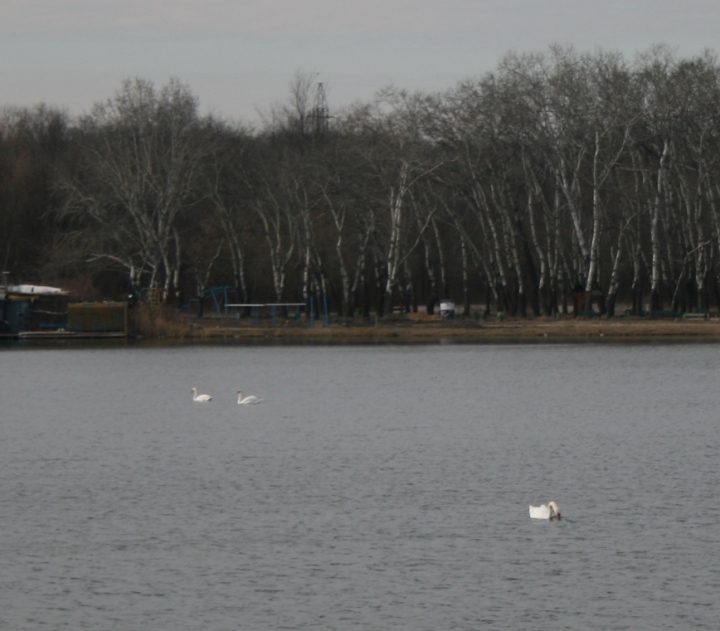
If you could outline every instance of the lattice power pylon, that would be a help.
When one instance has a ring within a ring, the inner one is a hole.
[[[310,115],[313,125],[313,130],[315,134],[320,134],[326,132],[329,126],[330,115],[323,83],[318,83],[313,107]]]

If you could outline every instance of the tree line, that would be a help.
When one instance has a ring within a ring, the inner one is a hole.
[[[468,314],[471,304],[519,316],[567,313],[570,305],[612,315],[620,302],[633,313],[706,309],[720,302],[720,65],[713,51],[686,59],[659,45],[629,61],[616,52],[583,53],[557,45],[542,53],[506,55],[492,72],[462,82],[443,93],[410,93],[391,86],[368,102],[357,103],[329,115],[312,75],[296,73],[286,103],[270,110],[259,127],[199,115],[198,102],[189,87],[174,79],[160,88],[143,79],[126,80],[114,96],[75,120],[55,108],[5,108],[0,116],[0,260],[12,278],[67,286],[108,297],[158,286],[169,303],[203,295],[210,286],[234,287],[238,302],[305,302],[323,297],[343,316],[391,313],[393,308],[433,310],[440,299],[451,298]]]

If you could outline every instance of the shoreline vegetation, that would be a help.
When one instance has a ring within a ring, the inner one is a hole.
[[[461,318],[446,320],[423,314],[397,314],[379,319],[357,319],[332,318],[328,327],[323,320],[316,320],[313,327],[308,320],[280,319],[275,323],[268,319],[262,319],[256,322],[250,318],[221,320],[217,318],[190,319],[165,311],[152,316],[146,311],[135,318],[135,337],[143,339],[189,341],[237,341],[260,342],[264,341],[295,342],[316,341],[346,343],[379,342],[424,343],[450,340],[475,343],[513,341],[532,342],[641,341],[685,341],[720,342],[720,317],[706,319],[660,318],[655,319],[631,317],[574,319],[571,315],[558,318],[509,318],[505,319]]]
[[[330,111],[323,87],[314,74],[297,72],[287,99],[273,108],[260,128],[201,114],[193,90],[176,78],[159,87],[145,78],[126,79],[111,98],[95,104],[89,114],[76,118],[42,104],[34,109],[0,109],[0,247],[9,283],[61,287],[82,301],[150,299],[170,306],[283,305],[291,298],[331,313],[388,315],[408,304],[432,310],[444,298],[463,306],[482,303],[487,309],[535,321],[561,313],[622,317],[621,303],[637,316],[703,312],[720,309],[720,145],[720,57],[712,50],[691,58],[679,58],[669,46],[657,45],[629,60],[614,52],[583,53],[555,44],[546,51],[507,54],[494,70],[434,94],[389,86],[369,101]]]

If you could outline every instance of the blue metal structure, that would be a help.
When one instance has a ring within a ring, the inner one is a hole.
[[[236,289],[231,286],[218,286],[207,289],[204,293],[204,298],[212,298],[219,318],[223,320],[223,308],[230,302],[229,297],[229,293],[236,293]]]
[[[0,332],[5,333],[17,333],[31,329],[31,302],[24,300],[14,300],[6,299],[0,301]]]

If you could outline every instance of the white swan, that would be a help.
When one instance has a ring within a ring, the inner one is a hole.
[[[252,404],[260,402],[264,400],[252,395],[243,398],[242,391],[238,390],[238,395],[237,404]]]
[[[192,389],[193,399],[194,402],[208,402],[212,399],[212,395],[202,394],[198,395],[197,392],[197,388],[193,387]]]
[[[552,501],[546,505],[536,506],[529,506],[529,514],[531,518],[551,520],[555,518],[561,519],[561,513],[559,507],[556,502]]]

